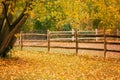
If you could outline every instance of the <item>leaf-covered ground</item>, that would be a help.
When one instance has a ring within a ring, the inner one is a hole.
[[[21,51],[17,50],[12,52],[12,57],[5,59],[0,59],[0,80],[120,80],[120,59],[107,59],[105,62],[102,58],[98,57],[79,56],[73,55],[64,54],[48,53],[37,51]]]

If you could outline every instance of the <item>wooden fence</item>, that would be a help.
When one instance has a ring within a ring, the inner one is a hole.
[[[18,39],[18,43],[20,43],[17,45],[20,45],[22,51],[22,48],[26,46],[31,47],[46,47],[48,48],[48,52],[49,52],[51,48],[61,48],[70,49],[74,49],[76,50],[76,54],[78,54],[78,50],[80,49],[89,50],[104,51],[104,58],[106,58],[106,53],[109,52],[118,52],[119,54],[120,50],[115,50],[107,49],[107,45],[109,44],[112,45],[116,45],[120,46],[120,35],[118,34],[106,34],[106,33],[104,30],[102,33],[98,33],[98,30],[96,34],[96,31],[90,31],[88,32],[87,30],[87,34],[86,34],[81,31],[73,31],[75,30],[69,31],[50,31],[48,30],[47,34],[31,33],[22,33],[21,31],[20,36]],[[79,43],[80,45],[81,43],[85,43],[98,44],[103,44],[103,48],[93,48],[79,47]],[[58,45],[56,46],[51,46],[51,42],[72,42],[76,45],[73,47],[74,46],[66,47],[62,46],[62,47]],[[39,36],[39,37],[43,36],[45,37],[44,40],[38,40],[40,39],[34,40],[35,39],[31,40],[23,38],[26,36]],[[32,45],[27,45],[23,44],[26,42],[30,42],[28,43],[31,44],[33,42],[47,42],[47,45],[46,46],[36,45],[38,44]]]

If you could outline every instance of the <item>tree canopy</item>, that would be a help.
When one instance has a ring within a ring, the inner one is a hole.
[[[76,28],[80,30],[92,30],[96,28],[98,28],[102,29],[106,27],[107,28],[113,29],[120,28],[120,1],[118,0],[42,0],[38,1],[34,8],[33,12],[31,12],[31,19],[28,20],[26,24],[26,28],[23,29],[40,30],[50,29],[53,30],[62,30],[65,24],[70,24],[71,28]],[[33,23],[30,22],[32,21]],[[29,24],[31,25],[28,25]]]

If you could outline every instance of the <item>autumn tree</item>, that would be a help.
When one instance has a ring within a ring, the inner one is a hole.
[[[6,57],[7,53],[12,49],[16,40],[15,34],[19,33],[23,25],[27,19],[29,14],[29,12],[32,8],[32,1],[34,0],[21,0],[23,1],[19,0],[0,0],[0,56],[2,57]]]

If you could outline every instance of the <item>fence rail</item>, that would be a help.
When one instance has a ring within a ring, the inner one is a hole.
[[[48,30],[47,34],[31,33],[22,33],[21,31],[20,36],[18,40],[20,47],[21,45],[21,49],[22,51],[22,47],[26,46],[37,47],[46,47],[48,48],[48,52],[49,52],[51,48],[59,48],[70,49],[74,49],[76,50],[76,54],[78,54],[78,50],[80,49],[89,50],[104,51],[104,58],[106,57],[106,53],[109,52],[120,52],[120,49],[119,50],[115,50],[107,49],[107,45],[118,45],[120,47],[120,35],[118,34],[114,35],[106,34],[99,34],[95,32],[95,34],[81,34],[81,32],[79,31],[50,31]],[[79,47],[79,43],[80,44],[83,43],[89,43],[94,44],[92,43],[97,44],[103,44],[103,48],[93,48]],[[72,46],[67,47],[56,45],[58,46],[51,46],[51,42],[72,42],[76,45],[74,47]],[[45,40],[38,40],[40,39],[34,40],[27,39],[23,38],[26,36],[38,36],[38,37],[42,36],[46,37]],[[35,44],[36,45],[26,45],[23,43],[28,42],[30,43],[35,42],[45,42],[48,44],[43,46],[39,45]],[[115,39],[114,41],[107,39],[110,38]]]

